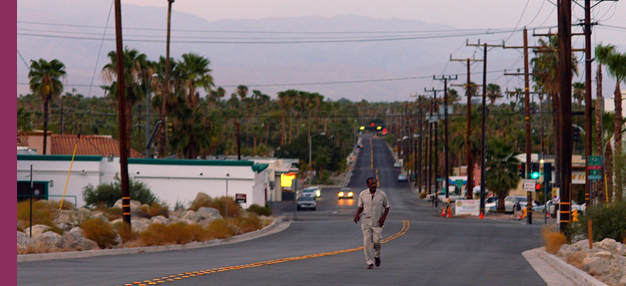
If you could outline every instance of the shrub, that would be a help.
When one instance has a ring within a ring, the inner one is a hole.
[[[541,230],[542,238],[545,243],[545,248],[548,253],[555,254],[559,250],[562,245],[566,243],[567,240],[566,236],[559,231],[555,228],[550,226],[543,226]]]
[[[47,201],[43,200],[33,201],[32,216],[32,221],[33,225],[41,224],[51,226],[51,227],[55,225],[52,220],[52,213],[53,209],[50,206]],[[25,228],[30,227],[30,201],[28,200],[17,203],[17,220],[22,222],[21,225]]]
[[[227,197],[223,196],[215,199],[209,198],[209,199],[194,203],[190,206],[190,210],[197,211],[198,208],[203,207],[209,207],[214,208],[220,211],[220,214],[224,217],[226,217],[225,206],[228,202],[228,217],[237,217],[241,215],[242,209],[240,205],[234,201],[232,197]]]
[[[106,207],[112,207],[118,199],[122,199],[121,188],[121,182],[119,176],[116,175],[114,183],[102,184],[96,187],[90,184],[83,188],[83,193],[82,191],[83,198],[87,206],[95,206],[102,205]],[[129,191],[131,200],[135,200],[140,202],[143,204],[151,204],[158,201],[156,197],[153,195],[148,186],[141,182],[130,179],[129,182]]]
[[[571,235],[581,235],[588,238],[587,224],[588,226],[588,220],[592,220],[593,236],[593,241],[600,241],[606,238],[614,239],[617,241],[622,241],[626,240],[626,202],[621,202],[617,203],[612,203],[587,207],[584,215],[579,216],[579,221],[572,224]]]
[[[126,243],[137,239],[137,235],[134,231],[133,233],[131,226],[125,222],[121,221],[120,222],[116,222],[113,226],[114,230],[119,234],[121,238],[123,243]]]
[[[229,225],[228,221],[224,219],[216,219],[211,222],[208,227],[208,230],[212,238],[222,239],[230,237],[235,233]]]
[[[207,196],[208,197],[204,197],[198,198],[192,202],[189,208],[191,210],[196,211],[201,207],[213,207],[215,204],[212,198]]]
[[[152,217],[161,215],[165,217],[169,217],[169,209],[168,205],[164,203],[154,202],[153,202],[147,211],[149,217]]]
[[[140,233],[138,239],[141,246],[167,245],[174,244],[184,244],[196,241],[204,241],[210,239],[210,234],[208,230],[203,228],[201,225],[193,224],[188,224],[181,222],[170,224],[171,225],[155,224],[151,224],[148,229]]]
[[[419,194],[419,198],[422,199],[426,198],[427,194],[426,192],[420,192]]]
[[[84,237],[88,239],[92,240],[97,243],[100,248],[107,248],[115,246],[118,244],[117,238],[117,234],[112,225],[106,221],[102,218],[92,218],[84,221],[80,226],[83,231]]]
[[[52,232],[56,233],[60,235],[63,235],[64,231],[64,230],[55,225],[50,228],[44,231],[44,233],[47,232]]]
[[[262,223],[258,215],[254,213],[249,213],[245,216],[241,216],[236,218],[235,221],[236,224],[241,230],[244,233],[258,230],[262,227]]]
[[[258,215],[270,216],[272,215],[272,211],[270,207],[266,205],[265,207],[262,207],[256,204],[252,204],[246,211],[254,213]]]
[[[110,208],[102,209],[103,215],[110,221],[112,221],[123,217],[123,209],[118,207],[113,207],[115,208]]]

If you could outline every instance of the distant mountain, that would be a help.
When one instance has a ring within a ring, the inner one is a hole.
[[[377,36],[390,37],[389,31],[426,31],[459,30],[455,27],[428,24],[420,21],[393,19],[378,19],[356,16],[277,18],[254,20],[223,20],[211,22],[197,16],[173,10],[171,57],[179,60],[182,53],[195,52],[210,59],[216,85],[224,86],[230,94],[236,85],[243,84],[274,97],[279,90],[297,89],[320,93],[326,97],[335,100],[343,97],[355,101],[400,101],[411,100],[410,94],[423,93],[424,89],[441,83],[432,81],[432,76],[442,73],[466,72],[463,64],[448,62],[450,54],[464,45],[465,37],[434,38],[384,41],[355,41],[364,34],[354,33],[343,34],[338,32],[381,32]],[[79,1],[75,0],[51,1],[19,0],[17,12],[18,26],[17,49],[27,62],[32,59],[58,59],[66,65],[68,73],[65,92],[76,88],[79,93],[101,96],[105,93],[97,86],[103,84],[98,73],[108,61],[106,54],[115,49],[114,34],[114,16],[111,11],[105,41],[101,41],[111,6],[109,1]],[[123,5],[124,45],[146,54],[152,61],[165,54],[165,33],[167,12],[165,8]],[[27,67],[18,55],[17,61],[18,95],[28,93]],[[234,42],[243,37],[249,37],[248,41],[256,42],[285,40],[296,41],[324,41],[328,42],[267,44],[201,43],[208,41]],[[492,59],[493,69],[511,66],[519,56],[510,52],[500,64],[497,55]],[[303,85],[309,83],[344,82],[347,81],[362,81],[358,83],[317,84]],[[379,81],[368,80],[416,78],[420,79]],[[231,31],[257,31],[257,33],[239,33]],[[475,82],[481,82],[482,76],[477,73]],[[356,40],[352,42],[337,42],[337,40]],[[465,48],[466,55],[473,48]],[[331,34],[321,34],[317,32],[334,32]],[[180,43],[180,41],[192,41],[195,43]],[[271,84],[282,84],[279,86],[264,86]],[[93,87],[88,91],[93,77]],[[57,34],[64,37],[49,37]]]

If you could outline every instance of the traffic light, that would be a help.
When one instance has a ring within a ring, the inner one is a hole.
[[[519,167],[519,174],[520,178],[525,179],[526,177],[526,170],[525,163],[521,163]]]
[[[539,163],[531,163],[531,179],[538,179],[540,176],[539,167]]]
[[[536,183],[535,188],[536,191],[539,191],[541,188],[541,184],[540,183]]]
[[[573,141],[578,143],[579,141],[580,143],[580,129],[576,127],[574,127],[573,130]]]
[[[552,174],[552,163],[544,163],[543,174],[544,172],[544,182],[551,182],[552,178],[551,176]]]

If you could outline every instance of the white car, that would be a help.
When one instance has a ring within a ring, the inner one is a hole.
[[[308,197],[302,196],[297,199],[297,210],[301,210],[306,209],[316,210],[316,202],[314,197]]]
[[[401,168],[402,164],[399,162],[395,162],[393,166],[395,168]]]
[[[518,200],[522,208],[526,208],[527,204],[527,197],[525,196],[508,196],[504,199],[505,209],[505,213],[513,213],[513,207],[516,199]],[[488,212],[496,212],[497,206],[497,201],[491,203],[485,204],[485,210]],[[533,202],[532,201],[533,210],[538,206]]]
[[[315,186],[313,187],[309,187],[302,190],[302,196],[307,197],[319,198],[321,196],[321,192],[319,187]]]
[[[574,201],[571,201],[571,210],[577,209],[580,212],[584,212],[586,208],[586,203],[582,204],[579,204]],[[548,208],[548,213],[553,214],[554,212],[554,207],[555,207],[551,199],[546,204]],[[538,206],[533,206],[533,211],[536,211],[540,212],[544,211],[545,207],[545,205],[536,205]]]

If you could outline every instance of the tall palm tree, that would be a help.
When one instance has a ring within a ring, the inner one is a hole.
[[[517,187],[520,179],[518,173],[519,161],[515,156],[517,155],[512,145],[507,145],[505,140],[498,138],[491,138],[486,157],[486,187],[495,193],[498,197],[497,212],[504,212],[504,199],[508,194],[509,190]]]
[[[501,97],[502,97],[501,91],[501,87],[497,84],[494,84],[492,83],[487,85],[487,98],[488,96],[490,102],[490,106],[493,107],[494,106],[497,99]]]
[[[575,82],[572,84],[573,90],[573,97],[576,101],[578,106],[582,106],[585,96],[586,84],[583,82]]]
[[[126,47],[123,54],[124,60],[124,65],[123,69],[124,73],[125,89],[125,94],[127,102],[126,108],[127,126],[127,132],[128,138],[131,138],[132,130],[132,110],[135,105],[144,98],[146,91],[144,87],[146,77],[149,63],[145,54],[139,52],[135,49],[130,49]],[[107,55],[110,60],[110,62],[103,66],[102,73],[102,77],[106,82],[110,82],[112,87],[117,85],[116,79],[118,71],[117,62],[117,55],[116,51],[110,51]],[[118,100],[118,88],[109,88],[110,95],[116,100]],[[128,140],[128,147],[130,147],[131,140]]]
[[[600,45],[596,47],[596,56],[599,62],[607,66],[608,73],[616,80],[616,85],[614,95],[615,109],[614,130],[615,154],[622,154],[622,127],[623,123],[622,110],[622,99],[620,85],[626,78],[626,54],[622,54],[616,51],[615,46],[611,45],[604,46]],[[615,189],[616,195],[615,199],[618,201],[622,201],[622,191],[621,178],[615,178]],[[622,173],[618,172],[615,172],[616,175]]]
[[[187,101],[190,108],[194,109],[198,104],[199,98],[195,90],[198,86],[209,92],[214,85],[212,76],[210,75],[211,69],[209,68],[210,62],[209,60],[195,53],[187,53],[182,55],[182,59],[177,66],[181,76],[180,80],[187,91]]]
[[[44,115],[43,138],[43,154],[46,155],[47,141],[48,119],[48,112],[49,102],[63,92],[63,86],[61,79],[66,76],[65,65],[56,58],[49,62],[43,59],[39,59],[38,61],[31,60],[30,70],[28,74],[30,90],[34,93],[39,94],[43,100]]]

